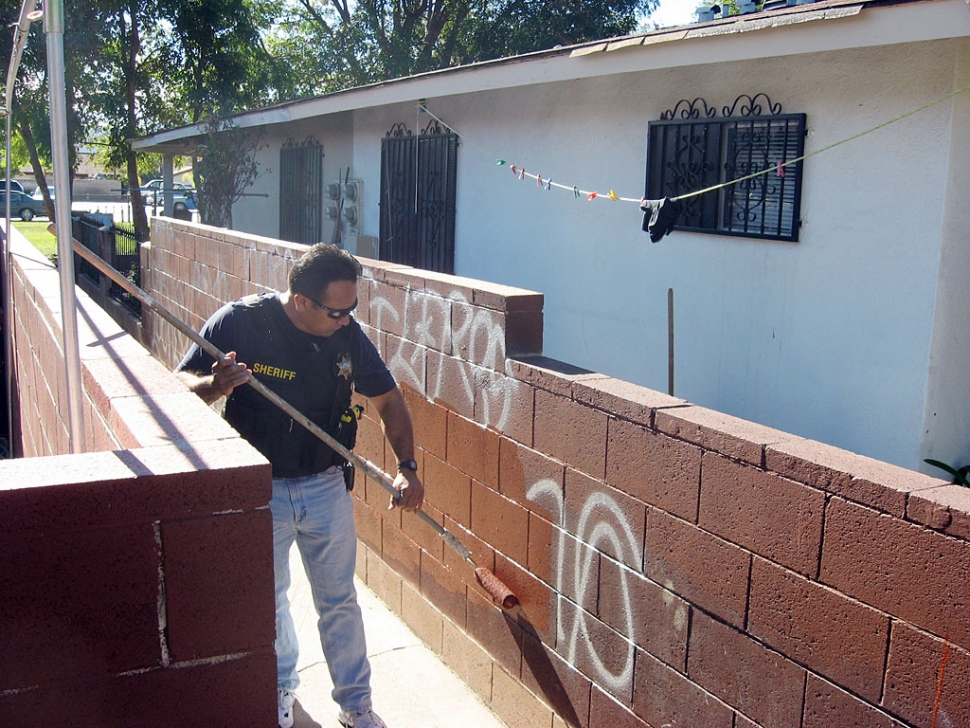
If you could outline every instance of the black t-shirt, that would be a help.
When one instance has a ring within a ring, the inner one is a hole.
[[[317,337],[298,330],[285,314],[278,294],[265,293],[223,305],[204,325],[201,335],[223,352],[236,351],[237,360],[251,368],[254,377],[334,436],[337,419],[349,402],[352,388],[367,397],[379,396],[394,388],[395,381],[372,343],[354,319],[329,337]],[[333,452],[250,386],[236,387],[226,401],[225,418],[274,465],[274,477],[293,477],[310,474],[329,467]],[[215,359],[194,343],[179,365],[178,370],[209,374]]]

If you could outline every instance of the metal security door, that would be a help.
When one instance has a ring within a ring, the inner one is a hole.
[[[380,259],[449,274],[454,272],[454,238],[456,197],[457,135],[444,130],[433,120],[416,138],[403,124],[395,124],[382,141],[382,155],[380,237]]]
[[[280,215],[279,236],[281,240],[311,245],[321,241],[323,205],[323,162],[324,154],[322,145],[311,136],[300,144],[289,138],[280,150]]]

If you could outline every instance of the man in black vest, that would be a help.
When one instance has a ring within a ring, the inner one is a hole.
[[[293,726],[293,692],[300,681],[296,670],[298,647],[286,593],[290,583],[289,552],[294,539],[300,549],[318,613],[321,642],[334,685],[333,698],[341,708],[337,719],[348,728],[384,728],[385,724],[372,710],[370,675],[361,616],[353,583],[356,554],[356,537],[351,496],[352,471],[335,452],[250,387],[243,385],[254,376],[347,446],[352,448],[357,422],[351,407],[352,390],[368,398],[382,421],[385,435],[399,462],[393,506],[419,511],[423,500],[423,486],[417,474],[411,420],[400,390],[374,347],[351,315],[357,304],[357,284],[362,268],[354,257],[334,245],[315,244],[291,269],[287,291],[249,296],[221,307],[204,325],[201,334],[227,355],[218,362],[194,344],[177,368],[180,378],[208,404],[226,396],[224,417],[273,464],[273,497],[270,504],[274,525],[279,721],[280,728]]]

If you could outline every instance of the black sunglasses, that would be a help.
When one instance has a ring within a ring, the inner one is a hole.
[[[327,312],[327,316],[332,319],[340,319],[350,315],[358,306],[358,301],[356,298],[354,303],[351,307],[343,309],[338,309],[327,306],[318,302],[304,294],[304,297],[316,307]]]

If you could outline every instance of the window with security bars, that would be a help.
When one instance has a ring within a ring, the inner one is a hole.
[[[300,144],[289,138],[280,151],[280,213],[279,238],[285,241],[311,245],[321,241],[323,206],[323,146],[311,135]]]
[[[804,155],[805,114],[781,114],[781,105],[773,105],[763,93],[754,97],[740,96],[731,107],[723,107],[721,117],[702,100],[682,101],[655,121],[649,123],[647,159],[646,198],[683,197],[684,210],[677,224],[677,230],[796,242],[799,234],[802,161],[794,161]],[[713,187],[717,188],[697,195],[690,194]]]

